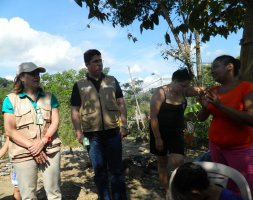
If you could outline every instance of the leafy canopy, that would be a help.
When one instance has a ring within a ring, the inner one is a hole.
[[[187,23],[181,19],[177,21],[176,31],[178,32],[185,33],[189,31],[193,32],[195,28],[202,36],[202,41],[204,42],[209,41],[211,36],[221,35],[226,38],[231,33],[236,33],[239,29],[243,27],[243,23],[246,10],[247,2],[246,0],[237,1],[235,0],[172,0],[127,0],[109,0],[105,1],[95,0],[75,0],[78,5],[82,7],[84,2],[89,9],[89,18],[96,18],[102,22],[107,21],[111,22],[114,27],[118,25],[123,27],[131,25],[135,21],[140,21],[140,33],[145,29],[149,29],[153,30],[155,25],[159,25],[159,21],[162,18],[166,19],[170,15],[181,16],[187,14],[185,19]],[[166,42],[170,42],[170,37],[168,33],[165,36]]]

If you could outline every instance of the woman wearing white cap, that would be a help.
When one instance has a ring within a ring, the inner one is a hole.
[[[13,92],[6,96],[3,102],[2,111],[4,114],[4,126],[6,135],[10,138],[9,149],[9,155],[17,175],[17,179],[21,194],[23,200],[30,199],[37,199],[36,194],[38,171],[42,173],[44,187],[47,195],[48,200],[55,199],[61,199],[60,182],[60,148],[61,142],[58,136],[57,132],[59,124],[58,102],[56,98],[52,93],[44,92],[40,86],[40,78],[39,74],[46,72],[45,68],[39,67],[30,61],[19,65],[18,67],[16,76],[14,81]]]

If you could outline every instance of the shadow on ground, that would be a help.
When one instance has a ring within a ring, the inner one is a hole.
[[[13,200],[13,196],[11,195],[12,196],[7,196],[0,199],[2,200]],[[1,195],[3,195],[2,193]]]
[[[81,189],[80,187],[75,185],[75,183],[71,182],[64,182],[61,186],[62,196],[62,200],[74,200],[78,199],[80,191],[81,191]],[[37,191],[38,193],[38,200],[47,200],[44,188],[43,187],[41,188]]]

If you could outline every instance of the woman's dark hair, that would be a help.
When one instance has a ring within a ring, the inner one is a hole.
[[[214,59],[213,63],[211,64],[214,65],[221,65],[226,66],[230,63],[232,63],[234,67],[234,76],[238,76],[241,64],[240,65],[240,60],[228,55],[223,55],[221,56],[220,56]]]
[[[16,94],[17,94],[23,91],[24,87],[22,81],[21,80],[21,76],[23,76],[23,73],[22,73],[18,75],[17,75],[14,80],[13,88],[13,92]]]
[[[189,73],[187,68],[181,68],[177,70],[172,74],[172,80],[175,81],[173,80],[180,82],[189,80],[190,82],[192,79],[192,78],[190,74],[191,73]]]
[[[173,196],[178,197],[176,196],[191,194],[191,191],[195,189],[201,191],[207,189],[210,184],[207,173],[200,165],[195,164],[191,162],[189,162],[184,164],[178,168],[172,182],[172,192]]]
[[[94,56],[96,55],[101,56],[101,52],[96,49],[91,49],[87,50],[84,54],[84,60],[85,64],[88,64],[91,60],[93,57]]]

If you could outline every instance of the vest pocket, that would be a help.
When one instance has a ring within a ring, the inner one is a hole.
[[[51,120],[51,106],[45,106],[45,105],[41,107],[42,114],[43,118],[46,122],[50,122]]]
[[[55,133],[52,138],[52,141],[47,145],[46,149],[46,153],[49,154],[56,153],[54,152],[60,151],[60,149],[61,143],[62,143],[60,138],[59,137],[58,133]]]
[[[34,121],[33,122],[33,117],[31,111],[31,109],[22,109],[15,113],[16,119],[16,125],[18,129],[19,129],[25,126],[29,126],[28,125],[33,123]]]
[[[11,141],[10,142],[9,151],[9,155],[12,161],[15,162],[20,162],[22,160],[28,160],[32,158],[31,154],[30,153],[27,149],[16,144]],[[19,133],[20,133],[26,137],[27,139],[31,140],[35,138],[36,138],[36,132],[34,131],[29,131],[29,130],[27,127],[19,130],[18,129]]]
[[[93,124],[96,120],[96,118],[99,116],[96,116],[96,110],[94,109],[84,109],[81,114],[82,122],[82,124],[83,128],[88,129],[92,128]]]
[[[87,106],[88,107],[86,107],[83,109],[81,114],[84,115],[88,115],[96,112],[96,109],[95,108],[91,108]]]
[[[118,106],[117,104],[113,103],[107,103],[106,106],[107,110],[110,111],[119,111]]]
[[[108,103],[110,104],[106,104],[106,109],[107,109],[110,116],[110,119],[109,117],[107,122],[109,126],[115,126],[116,123],[118,123],[119,115],[119,110],[117,105],[113,103]]]

